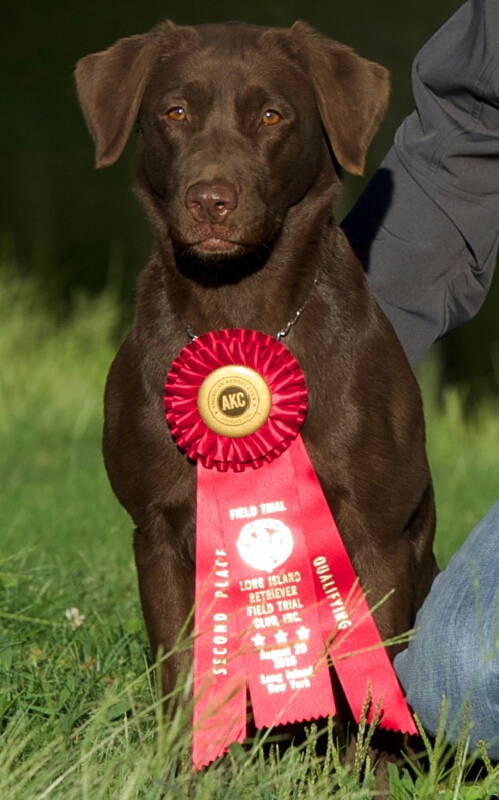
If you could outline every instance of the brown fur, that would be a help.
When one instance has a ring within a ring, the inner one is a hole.
[[[287,30],[238,24],[179,27],[168,21],[146,34],[121,40],[108,50],[82,58],[76,70],[79,97],[88,126],[96,144],[97,166],[111,165],[119,156],[137,117],[140,123],[135,190],[145,206],[156,236],[157,247],[139,281],[136,319],[110,370],[105,401],[104,459],[113,490],[135,522],[135,552],[142,605],[153,652],[171,650],[194,601],[195,468],[175,446],[163,413],[163,384],[171,362],[187,342],[187,325],[198,334],[219,328],[245,327],[275,335],[305,302],[305,310],[285,341],[305,372],[310,405],[302,436],[359,577],[372,605],[394,589],[394,595],[375,612],[384,639],[408,631],[432,581],[434,518],[432,486],[425,452],[423,415],[418,387],[393,330],[372,298],[364,274],[331,212],[339,189],[339,166],[361,175],[367,149],[386,107],[389,92],[387,71],[300,23]],[[165,692],[189,665],[192,655],[185,651],[166,660],[162,668]],[[276,124],[263,124],[267,108],[280,114]]]

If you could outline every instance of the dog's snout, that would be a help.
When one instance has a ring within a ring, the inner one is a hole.
[[[196,221],[218,223],[223,222],[229,213],[238,207],[238,196],[236,188],[232,183],[197,183],[190,186],[186,193],[185,204]]]

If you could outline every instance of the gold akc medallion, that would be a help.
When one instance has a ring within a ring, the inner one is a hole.
[[[247,436],[256,432],[266,421],[270,413],[272,405],[271,393],[268,384],[258,372],[246,366],[232,364],[215,369],[204,380],[199,389],[197,400],[199,414],[209,429],[220,435],[232,438]]]

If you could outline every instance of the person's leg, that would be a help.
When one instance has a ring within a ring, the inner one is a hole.
[[[438,727],[442,701],[445,696],[448,705],[446,731],[450,741],[455,741],[459,734],[465,705],[469,703],[470,739],[472,749],[480,739],[486,743],[491,758],[499,759],[499,501],[475,528],[461,548],[454,555],[446,568],[435,580],[430,593],[417,617],[415,638],[410,642],[408,649],[395,658],[395,667],[410,704],[429,733],[435,734]]]

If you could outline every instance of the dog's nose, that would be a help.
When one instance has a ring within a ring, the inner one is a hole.
[[[197,183],[190,186],[186,193],[185,204],[196,221],[217,223],[224,221],[228,214],[236,208],[238,203],[238,196],[237,191],[234,185],[229,183]]]

